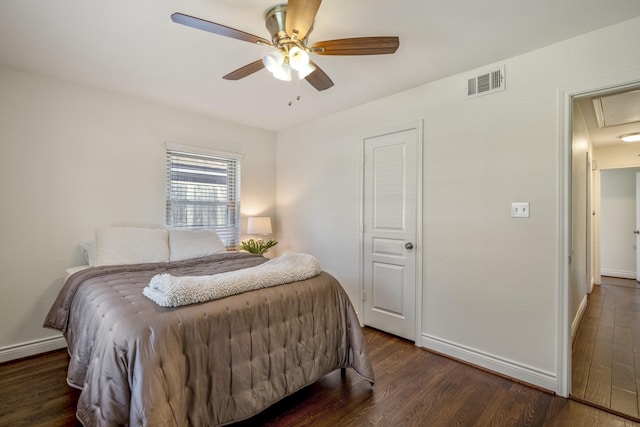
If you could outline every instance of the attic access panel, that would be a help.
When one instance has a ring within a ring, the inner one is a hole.
[[[592,100],[598,125],[601,128],[622,125],[631,123],[640,122],[640,90],[599,97]]]

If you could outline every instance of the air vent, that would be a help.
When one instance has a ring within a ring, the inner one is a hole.
[[[505,90],[505,67],[501,65],[501,67],[475,76],[467,80],[467,98],[472,98],[496,92]]]

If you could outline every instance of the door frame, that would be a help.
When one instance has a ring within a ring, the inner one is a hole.
[[[559,250],[557,264],[557,337],[557,366],[556,393],[563,397],[568,397],[571,390],[571,324],[573,319],[570,319],[570,267],[569,263],[571,247],[571,188],[572,170],[571,166],[572,156],[572,102],[575,97],[594,95],[620,89],[635,87],[640,83],[640,69],[625,73],[606,77],[576,84],[558,89],[557,105],[558,117],[558,174],[557,179],[558,187],[558,213],[557,222]]]
[[[423,182],[424,160],[423,156],[424,134],[423,119],[389,125],[382,128],[374,128],[366,131],[359,137],[359,168],[360,186],[359,190],[360,196],[359,235],[359,279],[360,297],[357,305],[362,316],[360,320],[364,323],[364,304],[363,300],[364,290],[364,264],[365,256],[364,232],[365,196],[364,192],[365,184],[365,165],[364,161],[365,151],[365,139],[415,129],[418,138],[416,150],[418,158],[416,176],[416,193],[417,197],[416,206],[416,228],[415,251],[416,261],[415,272],[416,276],[415,283],[415,345],[420,345],[422,332],[423,265],[424,244],[423,231]]]
[[[636,211],[635,220],[635,229],[634,233],[636,234],[635,238],[636,246],[636,281],[640,281],[640,251],[637,250],[640,242],[640,237],[637,232],[640,228],[640,172],[635,172],[635,198]]]

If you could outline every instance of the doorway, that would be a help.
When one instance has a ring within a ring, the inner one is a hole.
[[[637,420],[640,401],[635,381],[629,381],[628,368],[634,364],[631,342],[632,334],[628,320],[619,315],[630,302],[616,292],[608,289],[609,284],[605,283],[592,291],[594,283],[600,284],[600,221],[602,213],[600,207],[600,188],[597,150],[581,148],[577,141],[580,137],[580,128],[576,128],[576,115],[583,114],[578,101],[585,107],[596,97],[606,98],[608,94],[636,91],[640,88],[637,73],[632,78],[609,82],[597,87],[584,87],[570,95],[572,132],[569,147],[570,177],[566,187],[569,191],[567,252],[569,256],[568,275],[565,282],[566,332],[568,353],[570,357],[567,361],[568,391],[572,397],[609,410],[622,413]],[[617,151],[600,148],[602,157],[609,168]],[[594,152],[594,168],[589,162],[589,152]],[[623,161],[640,163],[636,152],[635,157]],[[579,165],[586,155],[586,167]]]
[[[634,420],[639,419],[640,365],[635,356],[640,349],[640,290],[635,279],[636,265],[635,235],[632,230],[636,228],[636,168],[599,170],[601,186],[596,198],[600,198],[598,213],[601,238],[598,246],[602,255],[601,279],[588,296],[588,301],[572,346],[572,398],[620,413]]]

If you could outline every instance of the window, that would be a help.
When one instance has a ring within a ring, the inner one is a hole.
[[[196,229],[203,228],[215,229],[228,249],[236,249],[240,239],[240,164],[241,156],[236,154],[208,152],[197,148],[167,144],[166,213],[166,223],[170,227]]]

